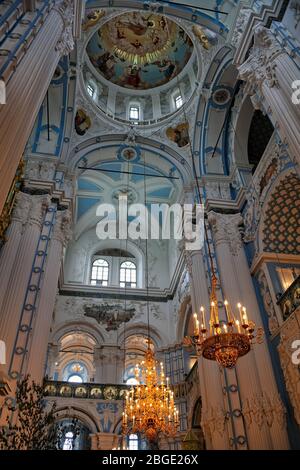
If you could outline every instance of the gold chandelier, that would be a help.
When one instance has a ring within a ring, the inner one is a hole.
[[[175,437],[179,423],[179,414],[174,402],[174,393],[169,386],[169,379],[165,377],[163,362],[159,366],[149,345],[144,360],[135,366],[135,377],[138,384],[132,387],[126,394],[125,401],[125,406],[123,414],[123,435],[134,434],[138,433],[142,434],[151,442],[156,441],[160,433],[168,437]]]
[[[209,327],[206,326],[205,310],[203,306],[200,309],[200,317],[194,312],[194,332],[192,336],[184,337],[184,345],[189,346],[191,345],[195,347],[197,355],[201,355],[208,360],[213,360],[225,368],[233,368],[236,364],[238,359],[249,352],[255,338],[258,342],[262,342],[263,328],[258,328],[255,336],[256,327],[255,323],[249,320],[246,308],[239,303],[237,304],[238,314],[235,316],[230,307],[229,303],[225,299],[224,304],[226,315],[226,320],[221,322],[219,316],[219,308],[216,293],[216,287],[217,279],[213,271],[212,280],[212,286],[210,300],[210,314]]]

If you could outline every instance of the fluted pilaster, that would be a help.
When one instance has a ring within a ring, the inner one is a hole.
[[[266,343],[262,344],[256,344],[248,354],[239,360],[236,367],[242,402],[242,409],[245,421],[250,449],[287,449],[289,445],[285,428],[278,423],[285,417],[282,402],[280,407],[274,405],[276,401],[281,402],[274,377],[271,361]],[[258,305],[248,265],[243,246],[239,229],[242,222],[241,214],[228,215],[210,212],[209,221],[212,228],[216,249],[217,258],[223,291],[234,310],[238,302],[243,303],[247,308],[250,319],[254,321],[258,327],[262,324]]]
[[[46,366],[46,359],[49,335],[52,318],[56,297],[58,280],[62,257],[63,252],[63,248],[70,239],[71,235],[71,231],[70,227],[71,221],[71,213],[67,210],[62,212],[57,212],[55,224],[53,229],[49,251],[47,258],[43,281],[39,295],[38,305],[36,310],[35,319],[32,329],[31,342],[28,354],[28,359],[26,371],[36,382],[41,382],[45,374]]]
[[[0,315],[0,323],[1,339],[5,341],[7,354],[7,362],[6,367],[8,368],[11,360],[14,344],[19,324],[20,317],[32,267],[33,261],[41,231],[41,227],[45,212],[50,202],[50,195],[42,196],[28,196],[26,207],[29,213],[19,245],[15,257],[11,270],[4,299],[3,300]],[[28,209],[27,203],[30,204]]]
[[[198,366],[202,405],[202,425],[207,447],[214,450],[229,449],[229,438],[225,424],[225,417],[226,413],[224,396],[222,390],[221,374],[219,368],[216,363],[209,362],[202,358],[198,358]],[[191,277],[191,293],[193,312],[199,312],[201,305],[209,305],[209,294],[202,251],[186,251],[185,253],[187,266]]]
[[[47,15],[44,23],[19,64],[7,86],[6,95],[7,104],[0,107],[0,171],[1,175],[0,198],[0,212],[1,212],[18,165],[33,126],[38,111],[41,105],[61,55],[69,53],[73,45],[73,41],[71,28],[73,20],[73,9],[74,1],[64,0],[52,8]]]
[[[271,114],[274,123],[277,127],[282,140],[288,144],[289,148],[290,154],[294,160],[300,162],[300,156],[299,152],[300,144],[300,107],[292,104],[292,96],[294,91],[292,87],[293,82],[299,79],[299,70],[295,63],[285,50],[280,45],[271,31],[265,27],[259,26],[255,28],[254,37],[254,45],[248,58],[243,64],[238,67],[241,79],[247,82],[247,90],[249,94],[253,96],[253,103],[262,107]]]
[[[16,195],[16,204],[12,214],[11,223],[6,233],[7,239],[0,253],[0,277],[1,281],[0,286],[0,310],[7,288],[8,288],[10,276],[17,252],[24,228],[24,224],[27,222],[31,205],[31,196],[20,192]],[[0,336],[1,338],[1,331]]]

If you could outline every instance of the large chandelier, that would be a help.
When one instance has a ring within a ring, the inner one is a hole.
[[[255,323],[249,319],[246,308],[239,303],[237,305],[238,310],[236,315],[233,313],[227,300],[224,301],[224,305],[226,314],[226,320],[220,322],[218,301],[216,295],[216,288],[217,278],[213,272],[210,302],[210,318],[208,328],[206,324],[206,316],[204,307],[200,307],[200,315],[194,314],[194,330],[193,335],[184,338],[184,345],[189,346],[191,345],[195,347],[198,356],[202,356],[209,360],[213,360],[225,368],[233,368],[236,364],[238,359],[249,352],[254,339],[258,342],[262,342],[263,331],[261,327],[256,330]]]
[[[149,345],[144,360],[135,366],[135,377],[138,384],[132,387],[126,394],[125,401],[125,406],[123,414],[123,435],[140,433],[150,442],[156,442],[160,433],[168,437],[174,437],[177,431],[179,422],[179,414],[174,402],[174,393],[169,386],[169,379],[165,377],[163,363],[158,364]]]

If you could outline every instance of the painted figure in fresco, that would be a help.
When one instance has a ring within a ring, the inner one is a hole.
[[[183,123],[176,126],[178,127],[172,128],[168,128],[166,132],[168,138],[172,141],[177,144],[180,148],[185,146],[188,145],[189,141],[189,133],[188,131],[189,127],[188,123]]]
[[[164,74],[165,80],[165,82],[169,81],[172,77],[176,69],[176,64],[170,60],[164,60],[162,61],[158,61],[155,63],[159,68],[160,72]]]
[[[104,10],[98,9],[90,11],[89,11],[86,16],[85,20],[82,26],[82,30],[85,31],[86,31],[97,23],[105,14]]]
[[[116,60],[114,56],[110,52],[106,52],[101,55],[95,58],[92,58],[91,60],[94,66],[102,72],[106,79],[108,79],[108,80],[114,76],[115,72],[114,68],[115,66]]]
[[[91,125],[91,121],[89,117],[82,109],[78,109],[75,118],[75,129],[77,134],[81,136],[83,136],[90,127]]]
[[[194,25],[192,29],[195,35],[204,49],[209,50],[212,46],[217,44],[217,39],[216,35],[204,27],[203,30],[200,26],[196,25]]]
[[[131,89],[147,89],[163,85],[173,78],[181,71],[192,55],[193,44],[188,34],[177,25],[164,17],[153,13],[129,12],[107,22],[93,35],[88,44],[87,49],[88,55],[95,68],[108,80],[120,86]]]
[[[140,75],[141,69],[135,66],[131,66],[127,68],[127,74],[126,76],[122,78],[121,82],[129,87],[134,88],[139,88],[141,84],[141,79]]]

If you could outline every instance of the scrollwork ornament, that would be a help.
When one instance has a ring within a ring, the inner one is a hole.
[[[247,82],[246,91],[250,94],[255,94],[257,91],[257,87],[261,88],[263,83],[265,83],[271,88],[277,86],[279,86],[276,74],[276,64],[275,59],[284,51],[270,30],[258,24],[254,31],[254,45],[248,58],[239,68],[239,74],[241,79]]]
[[[68,55],[74,48],[75,43],[74,42],[73,32],[74,14],[74,0],[63,0],[55,9],[60,15],[63,21],[63,30],[61,35],[56,45],[55,49],[63,56]]]

